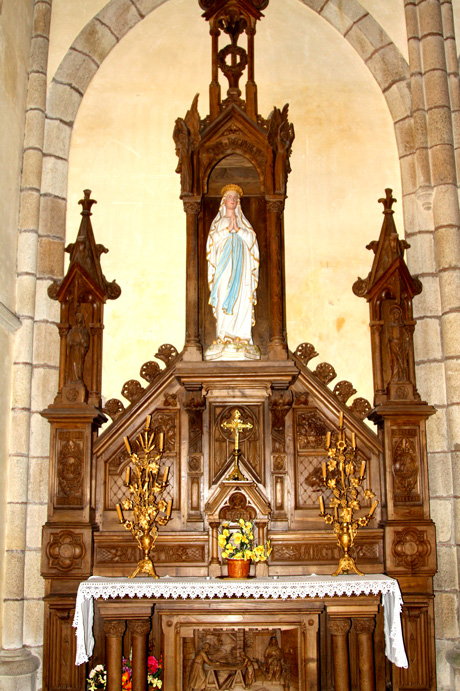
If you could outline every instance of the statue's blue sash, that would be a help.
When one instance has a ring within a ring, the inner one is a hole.
[[[237,299],[240,287],[242,274],[243,258],[243,242],[238,233],[231,233],[231,236],[227,240],[220,256],[213,282],[213,287],[210,297],[210,304],[215,308],[217,303],[217,291],[222,274],[230,261],[232,262],[232,271],[230,279],[222,306],[223,312],[227,314],[233,314],[233,309]]]

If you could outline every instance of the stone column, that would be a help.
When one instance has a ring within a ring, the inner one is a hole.
[[[335,691],[350,691],[350,686],[349,655],[348,650],[348,633],[351,627],[351,619],[335,617],[328,620],[328,627],[332,637],[333,670],[334,676],[334,687]]]
[[[413,302],[418,321],[415,333],[417,379],[421,396],[437,407],[437,414],[427,422],[427,438],[429,455],[431,514],[437,526],[437,546],[438,572],[434,579],[438,668],[438,684],[448,689],[452,681],[444,655],[451,645],[448,640],[459,639],[459,589],[457,559],[460,530],[460,504],[458,500],[460,489],[460,453],[456,450],[460,443],[460,352],[458,335],[460,331],[460,220],[458,193],[458,168],[460,135],[459,114],[459,80],[451,0],[405,0],[413,99],[415,82],[420,82],[418,101],[413,100],[413,107],[425,118],[427,134],[425,147],[433,193],[431,206],[428,199],[423,213],[420,209],[406,236],[412,246],[408,253],[409,269],[420,276],[424,286],[423,294]]]
[[[46,78],[51,8],[51,0],[34,0],[25,122],[25,132],[22,165],[17,255],[16,310],[21,322],[14,345],[13,383],[8,466],[5,479],[7,487],[6,528],[3,587],[2,649],[0,653],[0,686],[4,689],[35,689],[36,672],[40,663],[38,658],[32,655],[30,649],[41,645],[43,622],[43,583],[39,577],[40,549],[40,527],[46,518],[46,497],[40,497],[38,491],[40,469],[31,462],[31,412],[36,404],[33,385],[34,341],[43,348],[39,333],[35,333],[39,217],[43,154],[46,95]],[[26,599],[24,583],[28,582]]]

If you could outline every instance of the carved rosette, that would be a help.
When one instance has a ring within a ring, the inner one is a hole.
[[[363,420],[368,416],[372,409],[371,405],[367,399],[361,397],[357,397],[348,408],[355,416],[362,420]]]
[[[392,548],[392,553],[395,560],[395,565],[413,571],[427,566],[429,557],[431,553],[431,545],[426,531],[410,527],[403,530],[395,532]]]
[[[333,393],[339,400],[343,404],[345,405],[349,398],[357,392],[354,388],[351,382],[344,380],[339,382],[334,386]]]
[[[121,393],[130,403],[134,403],[139,400],[145,390],[142,386],[139,381],[133,379],[127,381],[123,386]]]
[[[114,421],[123,414],[125,408],[122,402],[119,399],[113,398],[108,400],[102,410],[106,414]]]
[[[179,354],[176,348],[171,344],[163,344],[155,355],[156,358],[162,360],[165,364],[167,366],[177,358]]]
[[[152,383],[161,372],[160,366],[154,361],[148,361],[141,366],[140,372],[140,376],[144,379],[149,383]]]
[[[65,572],[72,570],[81,568],[83,559],[86,551],[82,535],[69,530],[63,530],[58,533],[51,534],[49,542],[46,548],[49,568],[53,568]]]

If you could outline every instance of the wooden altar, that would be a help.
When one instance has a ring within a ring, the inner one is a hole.
[[[214,541],[219,521],[236,511],[246,520],[257,515],[263,535],[268,534],[274,549],[267,569],[270,576],[331,574],[340,557],[336,539],[319,514],[318,501],[327,434],[337,438],[339,413],[343,414],[347,435],[355,434],[359,458],[367,464],[365,487],[372,488],[381,501],[368,527],[360,531],[355,557],[365,574],[385,573],[398,579],[404,599],[403,626],[409,660],[407,671],[384,662],[382,613],[378,613],[375,633],[366,633],[366,651],[374,650],[376,674],[368,676],[379,689],[390,683],[393,689],[434,689],[433,577],[436,569],[435,530],[429,512],[425,422],[435,409],[419,399],[415,381],[412,298],[422,289],[419,280],[411,276],[404,261],[405,242],[400,240],[394,224],[391,191],[386,192],[380,239],[368,246],[375,254],[370,274],[352,287],[356,295],[369,301],[375,398],[374,407],[358,396],[349,380],[330,385],[336,375],[331,363],[309,364],[318,354],[310,342],[289,351],[285,333],[284,228],[283,214],[293,133],[287,106],[276,108],[266,119],[258,113],[253,61],[256,25],[268,0],[199,0],[212,35],[212,68],[209,115],[201,119],[196,97],[185,117],[177,119],[174,129],[187,241],[186,335],[182,352],[167,343],[140,370],[140,379],[128,379],[121,392],[128,404],[114,398],[101,405],[103,308],[106,301],[118,297],[121,288],[105,279],[99,261],[105,249],[96,244],[91,222],[92,199],[87,189],[82,200],[82,221],[74,244],[69,245],[70,263],[65,279],[49,286],[49,296],[61,303],[59,392],[43,414],[51,424],[49,517],[43,529],[42,574],[46,583],[45,610],[44,691],[84,690],[87,670],[75,666],[75,641],[72,623],[78,586],[90,576],[128,576],[141,556],[129,533],[121,529],[115,506],[125,495],[124,479],[130,460],[122,438],[135,437],[150,414],[152,429],[165,433],[164,463],[170,468],[167,498],[173,502],[172,520],[157,539],[153,560],[160,576],[216,577],[225,573]],[[209,226],[219,204],[220,188],[235,181],[244,189],[241,205],[257,236],[261,258],[253,340],[260,350],[260,360],[206,362],[202,356],[214,337],[215,325],[208,299],[206,244]],[[333,679],[331,661],[340,648],[341,668],[347,658],[351,688],[358,688],[362,663],[363,627],[337,626],[321,606],[307,606],[317,633],[314,661],[301,645],[298,649],[298,664],[309,670],[313,664],[319,689],[348,688],[348,673]],[[233,439],[222,427],[237,407],[253,427],[241,436],[241,468],[248,482],[228,484]],[[149,625],[151,645],[166,657],[164,621],[182,622],[184,611],[172,613],[171,604],[157,605]],[[106,661],[105,649],[114,634],[97,615],[95,622],[96,643],[91,665]],[[213,629],[224,605],[212,601],[205,607],[194,605],[201,629]],[[269,627],[267,610],[262,628],[283,629],[289,608],[272,604]],[[217,644],[210,634],[187,643],[189,659],[208,641],[210,649]],[[126,652],[139,643],[135,629],[128,627],[121,644]],[[221,99],[219,68],[230,81],[227,96]],[[310,625],[296,605],[293,627]],[[288,665],[291,642],[281,640],[281,657]],[[345,618],[359,617],[358,601],[351,601]],[[238,83],[246,69],[247,82],[244,100]],[[251,626],[241,610],[239,631]],[[376,424],[376,433],[363,421],[367,416]],[[112,423],[98,436],[107,415]],[[372,617],[377,610],[377,601],[371,599]],[[219,50],[221,37],[231,42]],[[214,687],[227,683],[218,677]],[[237,44],[244,36],[246,49]]]

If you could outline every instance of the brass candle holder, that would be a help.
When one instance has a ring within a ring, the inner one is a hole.
[[[165,467],[162,478],[159,482],[159,462],[162,456],[164,447],[164,432],[158,433],[157,444],[155,439],[156,435],[150,428],[151,415],[148,415],[144,429],[137,437],[136,441],[140,454],[134,452],[127,436],[123,438],[133,466],[133,473],[130,466],[126,470],[126,475],[124,484],[129,490],[131,497],[116,505],[117,514],[125,529],[130,531],[145,556],[139,561],[136,569],[130,577],[133,578],[140,573],[145,573],[154,578],[158,578],[152,561],[149,555],[154,548],[158,533],[158,525],[165,526],[170,520],[172,505],[171,499],[167,504],[162,497],[168,485],[169,467]],[[131,520],[124,520],[123,509],[133,511],[133,516]]]
[[[322,463],[322,484],[333,492],[327,509],[332,509],[333,513],[329,513],[326,509],[323,496],[319,496],[320,514],[328,525],[333,525],[339,547],[343,550],[343,555],[340,560],[337,570],[331,575],[335,576],[352,571],[359,575],[364,575],[357,567],[354,559],[350,556],[349,551],[352,547],[359,527],[367,526],[378,504],[379,500],[375,499],[367,515],[354,519],[354,513],[362,508],[358,498],[360,491],[365,499],[374,499],[375,493],[369,489],[363,489],[362,485],[366,470],[366,460],[361,462],[358,473],[357,460],[356,437],[354,431],[351,436],[351,447],[346,443],[343,421],[343,413],[339,414],[339,436],[336,446],[331,446],[331,432],[327,432],[327,439],[328,461]]]

